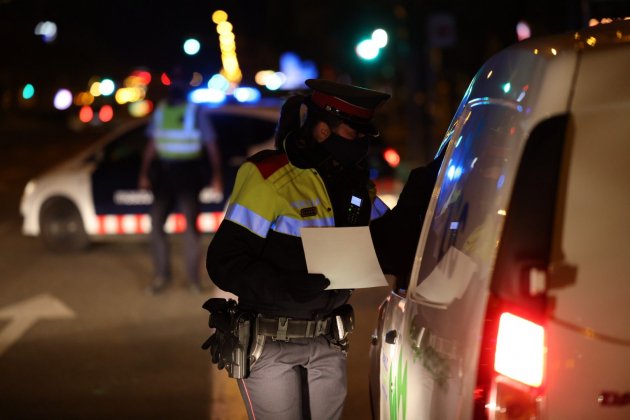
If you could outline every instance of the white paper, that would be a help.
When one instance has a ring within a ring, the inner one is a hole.
[[[477,264],[468,256],[454,247],[450,247],[440,262],[436,265],[434,269],[415,290],[414,294],[417,299],[430,303],[442,305],[446,308],[456,299],[461,299],[469,285],[470,282],[477,269]]]
[[[301,228],[301,235],[305,253],[308,273],[322,273],[332,282],[327,289],[349,289],[388,286],[387,282],[378,262],[368,226],[360,227],[322,228]]]

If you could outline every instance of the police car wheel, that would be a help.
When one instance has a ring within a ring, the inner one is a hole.
[[[81,216],[75,204],[67,198],[56,197],[47,200],[42,206],[40,214],[40,233],[45,246],[51,250],[59,252],[75,252],[86,248],[89,243],[89,238],[85,230]]]

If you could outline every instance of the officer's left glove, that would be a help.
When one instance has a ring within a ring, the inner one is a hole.
[[[323,274],[317,273],[308,273],[305,277],[293,282],[289,287],[289,292],[296,301],[301,303],[309,301],[315,298],[327,288],[330,284],[330,281]]]

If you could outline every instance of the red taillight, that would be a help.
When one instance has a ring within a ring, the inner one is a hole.
[[[393,168],[396,168],[400,163],[401,158],[397,151],[392,148],[386,148],[383,152],[383,157],[388,164]]]
[[[492,295],[488,303],[480,357],[477,384],[474,395],[475,404],[474,419],[540,419],[544,404],[545,358],[546,353],[545,330],[541,324],[528,320],[522,307],[508,304]],[[532,319],[538,319],[535,315]]]
[[[500,316],[495,355],[494,368],[496,372],[533,387],[539,387],[543,380],[545,348],[545,332],[543,327],[530,321],[507,312]]]

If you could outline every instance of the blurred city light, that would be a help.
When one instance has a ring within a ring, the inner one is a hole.
[[[286,76],[283,73],[279,72],[274,72],[267,77],[265,81],[265,85],[269,90],[274,91],[280,89],[283,85],[286,80]]]
[[[34,96],[35,90],[33,85],[29,83],[25,85],[22,91],[22,98],[26,100],[30,99]]]
[[[395,149],[391,148],[386,148],[383,152],[383,157],[388,164],[393,168],[395,168],[400,164],[401,158],[399,154]]]
[[[90,122],[93,118],[94,114],[92,108],[89,106],[85,105],[80,108],[79,115],[79,120],[84,123],[86,123]]]
[[[67,89],[63,89],[58,90],[54,97],[53,103],[55,108],[59,110],[66,110],[72,105],[73,101],[73,96],[71,92]]]
[[[216,23],[216,30],[219,35],[219,44],[221,52],[222,68],[220,72],[231,84],[238,85],[242,79],[242,73],[237,60],[236,51],[235,37],[233,33],[233,26],[227,19],[227,15],[224,11],[218,10],[213,13],[213,22]]]
[[[93,82],[91,86],[90,85],[89,93],[95,97],[97,97],[101,95],[100,84],[100,82],[96,81],[97,82]]]
[[[115,90],[115,86],[114,82],[110,79],[103,79],[100,83],[99,87],[99,91],[101,95],[106,96],[108,96],[112,94]]]
[[[387,45],[388,41],[388,35],[386,31],[380,28],[373,31],[370,39],[365,39],[359,42],[356,47],[355,50],[357,54],[361,59],[366,60],[374,60],[379,54],[381,49]]]
[[[373,31],[372,35],[372,39],[378,48],[383,48],[387,45],[388,41],[388,35],[386,31],[380,28]]]
[[[356,52],[358,56],[362,59],[367,60],[373,60],[378,56],[380,49],[376,43],[371,39],[367,39],[360,42],[356,47]]]
[[[198,53],[200,49],[200,43],[197,39],[191,38],[185,41],[183,46],[184,52],[188,55],[194,55]]]
[[[215,74],[209,80],[207,85],[209,89],[214,89],[219,90],[225,92],[227,91],[230,85],[229,81],[222,75],[220,74]]]
[[[530,27],[528,23],[524,21],[519,21],[516,26],[517,38],[520,41],[527,39],[531,37],[531,31]]]
[[[200,88],[192,91],[189,96],[189,101],[196,103],[213,103],[217,104],[225,101],[226,96],[224,92],[220,90],[207,88],[209,89]]]
[[[190,86],[196,87],[200,85],[203,81],[203,77],[201,73],[197,72],[193,72],[193,74],[190,82]]]
[[[48,21],[40,22],[36,25],[36,27],[34,31],[35,35],[42,36],[43,41],[47,43],[53,42],[57,36],[57,26],[54,22]]]
[[[153,103],[149,100],[142,100],[142,101],[131,103],[130,102],[128,110],[130,115],[137,118],[143,117],[151,113],[153,109]]]
[[[218,24],[222,22],[227,20],[227,14],[225,11],[221,10],[216,10],[212,15],[212,19],[213,23]]]
[[[119,104],[123,104],[138,101],[144,98],[145,94],[144,89],[137,87],[128,87],[124,88],[121,88],[116,91],[115,97],[115,101]]]
[[[94,101],[94,97],[91,93],[87,92],[80,92],[75,96],[74,103],[74,104],[78,106],[91,105]]]
[[[280,60],[280,72],[286,76],[286,79],[282,86],[283,89],[291,89],[302,88],[304,85],[304,80],[318,77],[317,66],[313,61],[302,61],[298,55],[292,52],[286,52],[281,55]]]
[[[239,87],[234,90],[233,95],[237,101],[242,103],[249,102],[256,102],[260,100],[261,96],[260,91],[254,88],[250,87]]]
[[[105,105],[100,108],[98,116],[99,116],[99,120],[105,123],[111,121],[114,115],[114,113],[113,108],[109,105]]]
[[[124,84],[125,86],[130,87],[139,85],[143,85],[145,86],[149,85],[152,79],[151,73],[147,71],[143,70],[137,70],[132,72],[132,73],[129,77],[125,79]]]
[[[163,72],[161,75],[160,79],[162,84],[166,86],[169,86],[171,83],[171,81],[167,74]]]

